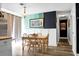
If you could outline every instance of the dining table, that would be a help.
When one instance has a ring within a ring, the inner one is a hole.
[[[48,48],[48,35],[30,35],[22,37],[23,42],[24,41],[28,40],[29,42],[31,38],[32,39],[36,41],[38,40],[40,44],[41,46],[42,44],[41,51],[41,52],[45,52]],[[24,47],[25,47],[23,43],[23,50],[24,52]]]

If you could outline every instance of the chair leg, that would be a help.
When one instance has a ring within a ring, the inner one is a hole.
[[[45,44],[45,51],[46,53],[48,49],[48,45],[46,44]]]
[[[24,45],[22,49],[23,50],[22,53],[23,57],[24,55]]]
[[[30,45],[28,48],[28,52],[30,55]]]

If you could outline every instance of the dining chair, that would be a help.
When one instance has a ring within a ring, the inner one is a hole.
[[[25,48],[26,47],[29,45],[29,39],[27,38],[23,38],[22,41],[22,46],[23,54],[24,56]],[[26,35],[25,33],[24,37],[28,37],[27,33]]]
[[[42,52],[46,52],[48,49],[48,39],[49,35],[48,33],[45,37],[44,35],[45,38],[41,40],[41,44]]]
[[[46,52],[48,49],[48,44],[49,34],[47,34],[46,38],[44,42],[46,43],[44,43],[45,45]]]
[[[34,35],[36,36],[32,35],[30,36],[29,34],[29,47],[28,52],[30,53],[31,50],[34,54],[36,54],[38,49],[39,49],[40,46],[39,41],[36,37],[38,36]]]

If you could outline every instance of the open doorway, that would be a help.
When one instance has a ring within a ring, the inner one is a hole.
[[[59,20],[59,25],[60,23],[59,27],[60,25],[60,30],[59,28],[60,32],[60,37],[67,37],[67,19],[63,20]]]
[[[69,41],[68,36],[68,18],[67,17],[63,17],[59,19],[59,39],[58,46],[59,46],[63,47],[64,45],[64,47],[69,46],[70,46],[69,42],[68,39]]]

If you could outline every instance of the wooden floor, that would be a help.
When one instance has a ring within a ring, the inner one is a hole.
[[[28,49],[26,45],[24,52],[23,51],[23,56],[74,56],[73,52],[72,51],[71,47],[48,47],[48,51],[44,53],[39,51],[35,51],[35,53],[31,51],[29,52],[28,53]]]
[[[70,46],[69,41],[68,43],[68,39],[60,39],[58,43],[58,46],[61,47],[66,46],[64,47],[69,46]]]
[[[72,46],[69,45],[68,40],[66,40],[60,39],[58,45],[56,46],[48,47],[48,50],[46,52],[42,52],[38,50],[34,50],[36,51],[34,53],[32,49],[30,52],[28,52],[28,48],[27,45],[24,49],[23,56],[74,56],[73,52],[72,51]]]

